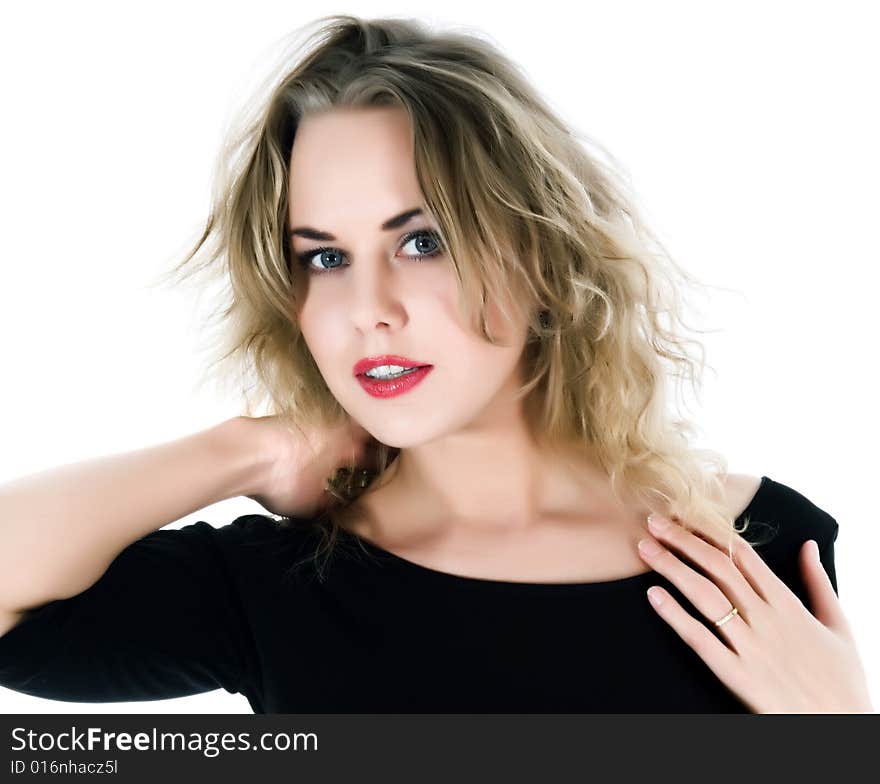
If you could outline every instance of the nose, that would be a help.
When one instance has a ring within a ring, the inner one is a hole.
[[[398,289],[398,283],[393,263],[378,255],[367,262],[352,266],[351,287],[349,311],[352,322],[357,329],[367,334],[377,327],[382,326],[387,329],[398,329],[406,322],[406,314]]]

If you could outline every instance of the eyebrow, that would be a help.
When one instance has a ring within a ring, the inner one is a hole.
[[[296,236],[300,236],[308,239],[324,241],[336,241],[336,237],[329,233],[309,227],[298,227],[290,230],[289,234],[291,237]],[[401,213],[385,221],[380,228],[385,231],[397,228],[409,221],[412,218],[423,213],[422,208],[412,208]]]

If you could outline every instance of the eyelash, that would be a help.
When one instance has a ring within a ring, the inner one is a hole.
[[[306,270],[308,274],[321,275],[335,272],[349,265],[343,265],[322,269],[311,266],[311,261],[318,255],[326,251],[332,251],[342,256],[345,256],[339,249],[331,246],[321,246],[299,254],[295,254],[300,266]],[[413,239],[423,236],[427,236],[434,240],[438,248],[432,252],[421,254],[409,254],[409,258],[418,260],[435,257],[442,253],[443,249],[440,237],[437,232],[429,230],[416,230],[405,235],[400,242],[401,246],[405,245]]]

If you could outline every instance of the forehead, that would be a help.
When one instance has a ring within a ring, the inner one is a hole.
[[[298,125],[291,152],[288,176],[291,214],[303,219],[345,214],[346,208],[383,200],[375,206],[385,218],[389,205],[392,211],[402,201],[417,203],[421,198],[413,160],[412,133],[408,112],[400,107],[339,108],[304,116]]]

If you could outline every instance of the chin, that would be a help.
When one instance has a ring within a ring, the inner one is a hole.
[[[406,449],[416,447],[432,440],[432,436],[424,432],[421,432],[414,428],[410,428],[408,432],[399,432],[394,428],[390,428],[386,422],[380,426],[374,428],[364,424],[363,425],[377,441],[391,448],[402,449]]]

